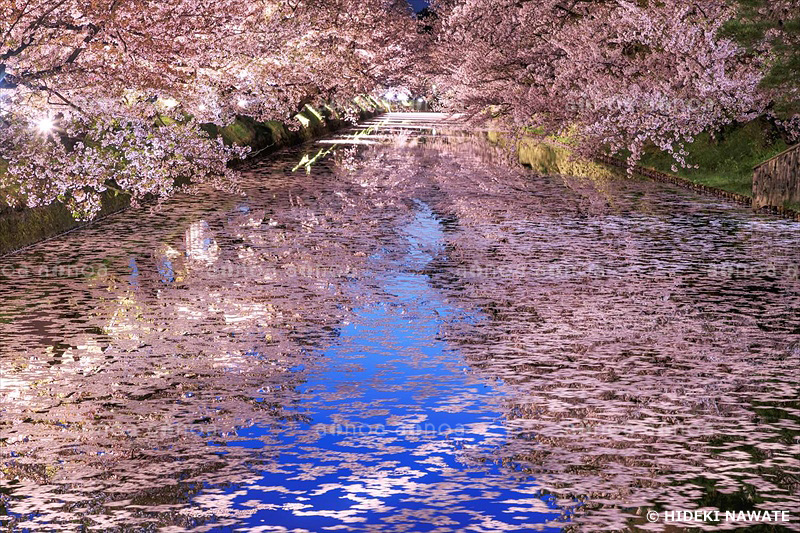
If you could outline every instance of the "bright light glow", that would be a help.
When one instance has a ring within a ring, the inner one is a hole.
[[[239,99],[237,103],[238,103],[238,106],[243,108],[247,107],[248,103],[249,102],[245,99]]]
[[[198,110],[202,111],[206,111],[208,109],[207,105],[203,104],[201,104],[198,106]]]
[[[377,142],[372,140],[362,139],[357,139],[329,139],[318,141],[317,144],[328,145],[371,145],[380,144]]]
[[[39,131],[44,134],[51,132],[54,128],[54,123],[52,119],[48,117],[46,117],[39,120],[36,125]]]
[[[389,101],[406,102],[410,97],[410,93],[405,89],[401,88],[399,89],[391,89],[384,94],[384,99]]]
[[[163,107],[167,109],[172,109],[178,106],[179,102],[176,100],[172,98],[169,98],[165,99],[161,99],[160,102]]]

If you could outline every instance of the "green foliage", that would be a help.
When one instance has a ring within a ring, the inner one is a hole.
[[[800,112],[800,10],[794,1],[784,2],[776,2],[772,0],[735,0],[736,15],[723,26],[722,35],[734,39],[750,53],[763,59],[767,70],[762,85],[768,88],[778,89],[780,95],[774,103],[775,111],[784,116],[788,116]]]
[[[752,183],[753,167],[786,149],[787,145],[777,137],[771,125],[766,120],[756,120],[745,124],[734,124],[712,137],[708,132],[698,135],[693,143],[686,145],[688,163],[700,167],[696,169],[687,169],[679,168],[678,175],[697,183],[752,197]],[[674,161],[671,155],[652,148],[644,153],[640,165],[671,173]]]

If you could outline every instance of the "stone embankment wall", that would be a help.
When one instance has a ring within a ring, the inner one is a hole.
[[[790,208],[796,210],[800,207],[800,143],[755,167],[753,179],[753,206],[757,208],[765,207],[776,208]]]
[[[101,213],[96,219],[88,223],[74,220],[69,211],[64,205],[58,203],[36,208],[10,208],[0,203],[0,256],[4,255],[95,222],[129,207],[129,196],[109,191],[103,197]],[[303,127],[292,131],[286,124],[274,121],[262,123],[245,116],[238,117],[231,125],[221,128],[211,125],[204,126],[207,132],[214,136],[220,135],[226,142],[250,146],[254,154],[261,155],[270,153],[284,147],[299,144],[321,136],[348,125],[331,107],[325,106],[319,111],[307,106],[299,115]],[[368,118],[382,111],[380,102],[370,101],[371,109],[359,103],[361,118]]]

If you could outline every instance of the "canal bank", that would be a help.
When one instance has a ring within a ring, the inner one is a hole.
[[[793,208],[785,205],[757,205],[752,194],[744,194],[723,188],[705,184],[677,174],[667,172],[641,164],[630,165],[625,159],[603,153],[597,153],[591,161],[575,155],[570,145],[547,137],[540,137],[523,137],[517,144],[517,157],[520,163],[542,173],[556,173],[590,178],[608,174],[609,170],[628,172],[629,167],[633,174],[659,182],[678,186],[691,191],[723,199],[753,208],[757,212],[778,216],[792,220],[800,220],[800,212]],[[492,142],[505,143],[499,135],[490,133],[489,137]],[[656,161],[651,157],[648,161]]]
[[[64,204],[57,202],[49,205],[32,208],[12,208],[0,201],[0,257],[62,234],[97,223],[107,217],[127,209],[130,205],[130,196],[119,190],[108,190],[102,196],[102,208],[98,217],[90,221],[78,221]],[[295,129],[279,121],[259,122],[247,116],[240,116],[231,124],[222,129],[210,123],[203,128],[213,137],[221,137],[226,143],[250,147],[254,155],[263,156],[289,146],[297,145],[336,131],[352,124],[342,118],[341,114],[327,104],[319,111],[307,104],[296,117],[301,125]],[[359,119],[363,120],[385,111],[378,101],[357,102]]]

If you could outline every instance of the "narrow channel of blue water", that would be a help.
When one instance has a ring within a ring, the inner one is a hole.
[[[297,408],[311,418],[307,433],[260,427],[241,429],[233,446],[269,449],[267,442],[281,442],[273,465],[256,483],[232,488],[219,495],[238,513],[239,524],[231,529],[253,531],[358,530],[453,531],[465,528],[476,531],[560,531],[551,525],[560,515],[554,503],[541,494],[533,479],[491,461],[492,450],[502,445],[506,437],[497,403],[502,400],[499,392],[469,374],[458,353],[440,339],[440,328],[450,320],[477,320],[467,312],[451,307],[420,270],[443,252],[443,228],[428,206],[418,201],[415,217],[403,230],[406,248],[388,260],[379,253],[372,257],[377,269],[355,283],[376,283],[387,299],[355,310],[356,319],[342,327],[338,341],[325,352],[319,370],[309,372],[309,380],[300,387],[304,401]]]

